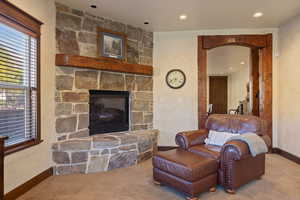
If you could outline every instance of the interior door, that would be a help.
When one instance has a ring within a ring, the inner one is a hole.
[[[210,76],[209,79],[209,104],[212,104],[212,113],[219,114],[225,114],[227,113],[228,101],[228,91],[227,80],[227,76]]]

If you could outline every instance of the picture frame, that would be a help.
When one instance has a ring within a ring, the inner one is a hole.
[[[113,31],[99,27],[98,28],[97,40],[98,46],[98,54],[99,58],[106,60],[116,61],[120,61],[124,62],[126,61],[127,45],[127,35],[123,33]]]

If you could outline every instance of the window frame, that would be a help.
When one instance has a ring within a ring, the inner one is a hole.
[[[36,133],[36,137],[33,139],[15,144],[4,148],[4,155],[8,155],[22,150],[39,144],[44,141],[41,138],[41,91],[40,84],[41,86],[40,75],[40,61],[41,59],[40,46],[41,26],[43,23],[25,12],[12,4],[6,0],[0,0],[0,22],[5,24],[17,30],[36,38],[37,42],[37,67],[36,72],[37,80],[37,86],[36,90],[37,94],[36,96],[37,100],[36,109],[37,116],[36,121],[37,126]]]

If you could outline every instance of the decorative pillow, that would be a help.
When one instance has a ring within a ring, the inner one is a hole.
[[[209,137],[205,139],[205,144],[221,146],[223,146],[229,138],[235,136],[239,134],[235,134],[227,132],[219,132],[211,130],[210,129],[208,136]]]

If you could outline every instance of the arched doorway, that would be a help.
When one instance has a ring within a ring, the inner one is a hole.
[[[198,124],[199,128],[204,128],[207,117],[207,97],[208,93],[207,88],[207,51],[214,48],[222,46],[230,45],[234,45],[245,46],[251,48],[251,57],[253,61],[252,66],[257,66],[257,71],[252,71],[257,74],[252,81],[259,81],[259,88],[251,88],[257,92],[252,93],[259,96],[259,102],[253,102],[260,105],[256,106],[257,110],[253,112],[256,112],[266,123],[266,127],[267,133],[272,140],[272,34],[267,34],[265,35],[227,35],[205,36],[198,36]]]

